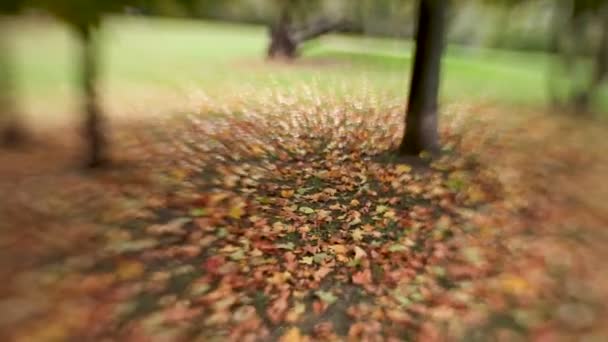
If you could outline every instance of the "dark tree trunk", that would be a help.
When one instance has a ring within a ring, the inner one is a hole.
[[[438,152],[439,148],[437,128],[437,114],[441,59],[443,49],[447,7],[447,0],[420,0],[419,7],[415,54],[406,118],[406,127],[404,136],[399,149],[400,154],[407,155],[417,155],[424,150],[433,153]]]
[[[338,21],[332,21],[325,19],[320,19],[308,24],[304,27],[294,28],[289,6],[287,3],[282,10],[281,15],[277,23],[270,27],[270,42],[267,54],[270,59],[278,58],[293,59],[298,56],[298,48],[304,42],[314,39],[338,29],[344,26],[344,22],[340,20]]]
[[[597,51],[593,57],[593,69],[590,82],[587,86],[575,93],[573,101],[574,106],[577,111],[583,113],[589,113],[592,101],[602,83],[608,75],[608,5],[605,5],[600,8],[599,19],[601,21],[602,33]]]
[[[94,29],[90,26],[85,26],[80,31],[82,53],[81,60],[81,83],[84,99],[85,120],[83,130],[84,135],[88,142],[88,147],[86,163],[87,167],[98,167],[107,163],[107,142],[104,133],[104,121],[97,100],[96,84],[97,82],[97,56],[96,43],[94,35]]]
[[[270,28],[270,43],[267,54],[269,58],[273,59],[276,58],[281,58],[292,59],[296,57],[297,47],[297,43],[293,38],[290,31],[292,23],[287,5],[282,11],[279,21]]]
[[[293,36],[295,41],[297,45],[303,42],[317,38],[323,35],[339,29],[347,25],[341,20],[336,21],[332,21],[325,19],[319,19],[314,23],[303,29],[299,32],[296,32]]]
[[[26,139],[26,134],[19,116],[17,112],[16,103],[14,97],[14,87],[12,71],[12,56],[10,56],[11,48],[7,38],[4,32],[0,32],[0,145],[11,148],[21,146]],[[0,25],[4,25],[1,21]]]

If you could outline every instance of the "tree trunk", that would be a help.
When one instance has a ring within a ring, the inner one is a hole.
[[[297,43],[293,38],[290,31],[292,22],[288,7],[286,4],[282,11],[279,21],[270,28],[270,43],[267,54],[268,58],[272,59],[277,58],[281,58],[292,59],[296,57]]]
[[[294,28],[293,22],[290,11],[289,3],[286,3],[281,12],[281,15],[277,23],[271,26],[270,31],[270,42],[267,54],[270,59],[278,58],[293,59],[297,57],[300,44],[306,41],[311,40],[345,26],[343,20],[333,21],[325,19],[319,19],[312,23],[308,23],[303,27]]]
[[[97,82],[97,57],[96,43],[94,35],[94,29],[90,26],[85,26],[80,31],[82,53],[81,60],[81,83],[84,99],[84,103],[85,119],[83,133],[88,142],[88,149],[86,158],[88,167],[98,167],[107,163],[107,142],[104,133],[104,124],[100,109],[97,100],[96,84]]]
[[[345,22],[341,20],[333,21],[325,19],[320,19],[315,22],[309,25],[305,28],[300,31],[295,33],[293,40],[298,44],[317,38],[323,35],[339,29],[345,26]]]
[[[447,0],[420,0],[419,7],[415,54],[406,118],[406,127],[404,136],[399,149],[400,154],[407,155],[417,155],[424,150],[435,154],[439,149],[437,127],[437,114],[441,59],[444,41],[446,15],[447,9]]]
[[[20,118],[17,112],[14,96],[14,87],[12,69],[12,60],[10,43],[6,34],[6,30],[0,27],[0,145],[11,148],[21,146],[27,138]],[[0,26],[4,25],[2,16],[0,18]]]

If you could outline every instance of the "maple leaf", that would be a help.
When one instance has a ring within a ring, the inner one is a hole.
[[[378,214],[382,214],[389,210],[389,207],[382,205],[378,205],[376,208],[375,213]]]
[[[210,256],[203,264],[203,268],[208,272],[212,274],[217,274],[219,270],[219,268],[223,265],[225,261],[223,257],[219,256]]]
[[[285,283],[287,280],[291,279],[291,273],[286,271],[284,272],[275,272],[272,277],[271,277],[267,279],[268,283],[276,285],[280,285]]]
[[[316,281],[320,281],[326,276],[333,271],[333,268],[329,266],[325,265],[324,265],[314,272],[313,276]]]
[[[292,327],[284,334],[279,338],[279,342],[304,342],[308,340],[305,336],[302,335],[299,328],[297,327]]]
[[[399,164],[395,169],[396,173],[399,174],[407,173],[411,171],[411,166],[410,166],[406,164]]]
[[[241,203],[242,204],[238,204],[231,207],[229,211],[228,216],[235,219],[239,219],[243,216],[245,212],[243,208],[243,204]]]
[[[356,273],[352,276],[352,280],[354,284],[363,285],[367,285],[372,283],[372,275],[370,269],[366,268],[365,270],[360,271]]]
[[[300,317],[306,310],[306,306],[305,304],[301,302],[297,302],[292,309],[288,311],[285,320],[288,322],[293,323],[297,322]]]
[[[293,242],[289,242],[285,243],[281,243],[276,245],[276,247],[280,249],[293,250],[295,246]]]
[[[329,247],[333,252],[335,254],[339,254],[343,255],[347,253],[347,247],[343,245],[339,244],[335,244]]]
[[[294,193],[294,190],[282,190],[280,194],[281,194],[281,197],[285,198],[289,198],[293,197]]]
[[[309,207],[300,207],[298,210],[303,213],[306,214],[311,214],[315,212],[315,210]]]
[[[299,262],[299,263],[308,265],[312,265],[313,263],[313,257],[311,256],[307,256],[309,257],[302,257]]]
[[[363,239],[363,235],[364,233],[361,229],[357,228],[351,232],[351,237],[352,235],[353,240],[357,241],[361,241]]]
[[[274,324],[278,324],[283,320],[288,307],[288,301],[290,294],[288,291],[283,292],[277,299],[270,304],[266,311],[268,317]]]
[[[233,260],[238,261],[244,259],[245,255],[244,251],[241,249],[239,249],[230,254],[230,258]]]
[[[315,291],[315,295],[325,303],[328,305],[330,305],[334,303],[337,299],[337,298],[332,292],[328,291],[327,291],[317,290],[319,291]]]
[[[130,280],[138,277],[142,275],[144,271],[144,266],[141,262],[137,261],[124,261],[119,263],[116,273],[119,279],[124,280]]]
[[[367,253],[363,249],[358,246],[356,246],[354,247],[355,255],[355,260],[360,260],[362,259],[367,258]]]
[[[400,244],[392,244],[388,249],[389,252],[399,252],[406,251],[409,249],[405,246]]]

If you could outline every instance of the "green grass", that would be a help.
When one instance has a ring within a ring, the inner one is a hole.
[[[153,88],[178,90],[198,88],[205,90],[237,91],[245,86],[257,88],[278,85],[285,87],[313,81],[319,86],[334,90],[338,84],[358,84],[363,80],[373,88],[398,96],[406,97],[409,77],[412,43],[393,39],[366,38],[340,35],[332,35],[304,46],[302,59],[290,66],[264,63],[264,52],[267,42],[267,28],[258,26],[170,19],[113,18],[107,21],[102,37],[103,88],[110,93],[117,93],[123,96]],[[484,100],[501,103],[538,105],[546,103],[547,83],[547,56],[542,54],[467,48],[450,46],[444,59],[442,94],[443,100],[461,102]],[[73,37],[64,27],[55,23],[27,21],[18,25],[15,29],[17,66],[20,92],[26,109],[56,107],[69,111],[68,104],[74,100],[78,49]]]

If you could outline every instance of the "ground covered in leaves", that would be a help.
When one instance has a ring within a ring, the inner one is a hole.
[[[601,260],[605,256],[606,192],[600,188],[606,157],[585,143],[607,132],[604,126],[526,112],[514,118],[492,107],[449,106],[442,120],[442,155],[437,158],[403,158],[393,155],[402,131],[402,101],[380,97],[329,98],[273,93],[252,100],[218,104],[206,103],[198,113],[118,128],[115,145],[130,164],[91,174],[62,171],[23,175],[2,183],[3,198],[2,269],[0,336],[16,341],[93,340],[164,341],[280,340],[287,341],[345,340],[360,341],[465,339],[534,340],[606,340],[607,279]]]

